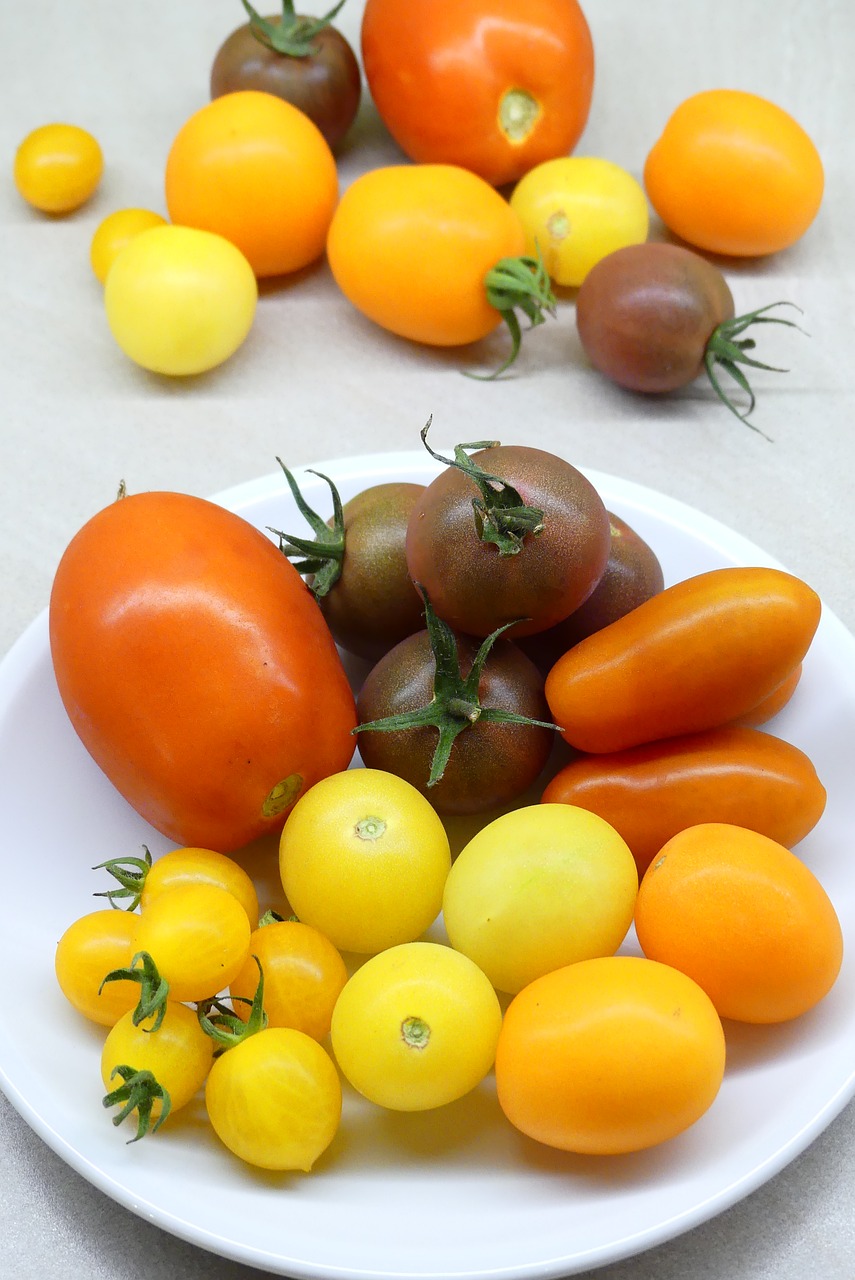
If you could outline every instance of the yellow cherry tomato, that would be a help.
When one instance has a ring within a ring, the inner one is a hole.
[[[136,939],[136,949],[151,956],[161,975],[169,985],[170,998],[179,1001],[199,1001],[207,999],[225,990],[240,970],[248,956],[251,931],[245,910],[234,896],[223,888],[203,883],[178,884],[160,894],[141,912]]]
[[[145,874],[140,897],[140,905],[143,911],[162,893],[179,885],[208,884],[227,890],[241,903],[253,930],[257,927],[259,916],[259,907],[257,893],[252,879],[242,866],[233,859],[215,850],[193,847],[183,847],[169,851],[155,860]]]
[[[114,981],[102,986],[105,976],[112,970],[129,968],[136,949],[136,938],[140,917],[132,913],[108,908],[88,913],[74,921],[63,934],[58,943],[55,955],[55,970],[58,983],[67,1000],[85,1017],[103,1026],[112,1026],[122,1015],[136,1006],[139,998],[139,986],[131,980]]]
[[[98,280],[103,284],[118,253],[139,233],[152,227],[166,225],[166,218],[148,209],[132,207],[116,210],[103,219],[94,233],[90,247],[90,260],[93,271]]]
[[[251,1001],[257,987],[259,962],[265,975],[264,1008],[270,1026],[289,1027],[304,1032],[320,1042],[328,1035],[333,1006],[348,977],[344,961],[339,952],[327,938],[309,925],[295,920],[274,920],[255,929],[250,940],[250,955],[239,973],[230,985],[230,995]],[[249,1015],[249,1006],[236,999],[233,1010],[245,1021]]]
[[[529,171],[517,184],[510,198],[510,204],[525,228],[528,254],[533,254],[539,249],[547,271],[556,284],[577,287],[596,263],[617,249],[646,241],[649,227],[649,209],[644,189],[631,174],[613,162],[602,158],[569,156],[546,161]]]
[[[116,258],[105,282],[105,305],[109,326],[120,348],[136,363],[154,372],[176,376],[198,374],[219,365],[240,347],[251,329],[257,302],[256,275],[239,249],[220,235],[190,227],[166,225],[138,233]]]
[[[89,199],[97,187],[103,171],[103,156],[99,143],[89,132],[77,126],[63,123],[51,123],[40,127],[29,133],[17,149],[14,162],[14,182],[21,196],[34,208],[50,214],[63,214],[75,210]]]

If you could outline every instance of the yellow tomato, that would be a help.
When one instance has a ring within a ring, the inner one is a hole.
[[[100,282],[104,283],[110,268],[119,252],[139,233],[152,227],[165,225],[166,221],[161,215],[146,209],[133,207],[116,210],[103,219],[94,233],[90,247],[90,261],[94,274]]]
[[[570,156],[547,161],[530,170],[517,184],[510,198],[510,204],[525,228],[528,254],[539,250],[549,275],[558,285],[578,287],[597,261],[623,246],[646,242],[649,226],[648,202],[642,186],[625,170],[607,159]]]
[[[60,214],[71,212],[87,201],[98,186],[103,170],[103,156],[99,143],[89,132],[75,125],[52,123],[37,128],[24,139],[17,150],[14,163],[14,182],[21,196],[33,207],[47,213]]]

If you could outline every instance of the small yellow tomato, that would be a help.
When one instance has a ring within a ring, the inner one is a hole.
[[[55,955],[55,972],[60,988],[68,1001],[85,1017],[103,1026],[112,1026],[122,1015],[136,1006],[139,998],[139,986],[131,980],[114,981],[102,986],[105,976],[113,970],[128,968],[135,952],[139,915],[109,908],[88,913],[74,921],[63,934],[58,943]]]
[[[61,123],[51,123],[35,129],[21,143],[16,152],[14,164],[14,182],[21,196],[34,208],[50,214],[63,214],[75,210],[89,199],[97,187],[103,171],[103,156],[99,143],[89,132],[77,126]]]
[[[105,280],[105,305],[109,326],[120,348],[135,362],[151,371],[174,376],[198,374],[215,367],[233,355],[248,336],[254,317],[258,293],[255,273],[237,246],[217,234],[189,227],[166,225],[138,233],[116,258]]]
[[[132,207],[116,210],[103,219],[94,233],[90,247],[90,260],[93,271],[98,280],[103,284],[118,253],[138,234],[153,227],[166,225],[166,218],[148,209]]]
[[[141,913],[136,938],[136,951],[148,953],[169,986],[170,998],[179,1001],[199,1001],[207,999],[225,990],[241,969],[249,953],[250,927],[244,908],[230,892],[214,885],[202,883],[180,884],[157,895]]]
[[[155,860],[145,875],[140,897],[140,905],[143,912],[161,894],[179,885],[208,884],[224,889],[233,895],[243,906],[252,929],[257,927],[259,916],[259,907],[257,893],[252,879],[243,867],[233,859],[217,851],[196,847],[182,847],[170,851]]]
[[[243,997],[234,1003],[235,1013],[245,1021],[249,1015],[249,1006],[242,1000],[252,1000],[258,981],[258,963],[264,972],[264,1008],[270,1026],[295,1028],[319,1041],[324,1040],[329,1031],[333,1006],[348,977],[344,961],[339,952],[327,938],[309,925],[295,920],[273,921],[256,928],[250,939],[250,954],[242,969],[230,985],[230,997]]]
[[[602,158],[569,156],[546,161],[529,171],[517,184],[509,202],[525,227],[528,253],[539,251],[547,271],[556,284],[577,287],[598,261],[622,246],[646,242],[649,226],[649,209],[644,189],[631,174],[613,162]]]

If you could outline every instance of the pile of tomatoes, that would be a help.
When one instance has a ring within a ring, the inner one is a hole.
[[[427,485],[383,482],[344,502],[328,479],[334,515],[324,521],[282,468],[310,532],[260,530],[212,503],[174,493],[123,494],[81,528],[61,558],[50,601],[50,644],[59,693],[81,741],[128,801],[178,847],[163,855],[109,860],[111,905],[71,924],[56,950],[58,984],[80,1013],[108,1027],[103,1052],[104,1103],[146,1135],[203,1090],[213,1132],[241,1159],[268,1168],[308,1170],[332,1147],[342,1120],[342,1081],[376,1107],[398,1112],[443,1107],[492,1078],[499,1117],[533,1140],[576,1153],[615,1154],[655,1145],[683,1132],[712,1106],[726,1073],[726,1023],[787,1021],[811,1009],[834,985],[843,955],[840,922],[824,887],[792,848],[821,821],[826,793],[807,755],[763,728],[794,694],[820,618],[820,601],[808,584],[779,569],[745,566],[707,571],[666,587],[655,550],[606,509],[594,485],[567,461],[542,450],[487,441],[459,445],[445,458],[428,443],[429,423],[421,440],[442,468]],[[261,915],[255,886],[241,864],[249,841],[276,839],[281,901]],[[453,857],[447,819],[474,815],[476,828]],[[341,653],[362,658],[368,671],[352,689]],[[358,741],[364,767],[349,767]]]
[[[174,377],[202,373],[232,356],[250,334],[258,302],[257,283],[314,268],[325,256],[337,287],[361,313],[398,336],[431,346],[467,346],[507,324],[511,349],[494,376],[516,359],[522,338],[521,317],[538,326],[557,310],[556,286],[579,289],[576,311],[581,343],[593,367],[626,388],[647,393],[674,390],[706,371],[719,397],[744,419],[754,406],[745,367],[762,367],[745,332],[758,321],[793,324],[767,307],[738,317],[724,275],[704,254],[753,257],[778,252],[805,234],[821,206],[824,170],[815,145],[784,109],[750,92],[722,89],[695,94],[679,105],[646,155],[642,182],[607,158],[572,156],[586,124],[594,90],[594,47],[585,15],[576,0],[531,0],[523,14],[511,0],[366,0],[361,22],[360,59],[332,22],[341,5],[319,18],[300,17],[286,0],[281,14],[264,17],[245,4],[249,17],[217,50],[211,73],[211,99],[183,123],[164,160],[166,219],[146,208],[116,209],[98,226],[91,244],[92,269],[102,282],[109,326],[122,351],[147,369]],[[70,125],[47,125],[25,138],[14,161],[17,187],[32,206],[52,214],[67,212],[88,198],[100,179],[104,159],[94,137]],[[383,126],[402,150],[405,162],[363,172],[341,193],[336,155],[360,107],[363,74]],[[682,244],[649,244],[649,205]],[[747,408],[736,408],[731,389],[748,395]]]

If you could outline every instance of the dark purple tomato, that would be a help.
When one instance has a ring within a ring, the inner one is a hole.
[[[286,2],[283,15],[264,18],[256,15],[230,35],[217,52],[211,71],[210,90],[212,99],[233,91],[254,90],[266,92],[284,99],[304,112],[320,129],[331,148],[337,148],[354,121],[361,98],[361,72],[353,49],[344,36],[325,20],[294,15],[292,5]]]

